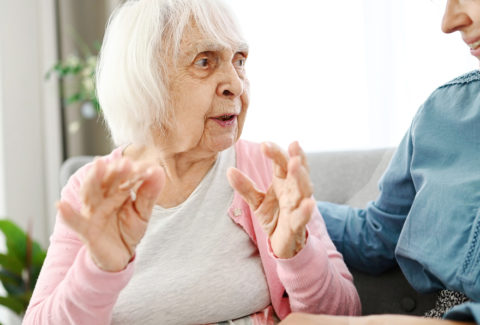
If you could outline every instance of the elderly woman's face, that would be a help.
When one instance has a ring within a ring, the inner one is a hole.
[[[226,47],[203,34],[194,24],[185,30],[182,40],[176,66],[170,65],[169,74],[169,89],[175,116],[173,125],[168,131],[168,137],[178,152],[198,151],[216,153],[233,145],[240,135],[242,130],[248,106],[248,82],[245,75],[245,62],[247,55],[247,48],[245,44],[236,44]]]

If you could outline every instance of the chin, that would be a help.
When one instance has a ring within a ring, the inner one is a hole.
[[[215,144],[214,149],[214,151],[219,152],[223,151],[229,148],[235,144],[235,141],[228,141],[223,142]]]
[[[212,142],[210,147],[213,151],[218,152],[225,150],[229,148],[235,144],[239,137],[228,137],[230,138],[217,139]]]

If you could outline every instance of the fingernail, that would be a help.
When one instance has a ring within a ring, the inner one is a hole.
[[[154,169],[153,167],[149,167],[146,171],[145,174],[147,177],[151,176],[153,174],[154,170]]]
[[[270,152],[271,152],[271,151],[273,147],[273,146],[272,142],[263,142],[263,144],[265,147],[264,149]]]
[[[134,180],[130,179],[131,180],[127,180],[119,185],[118,187],[120,190],[124,190],[129,188],[138,180]]]

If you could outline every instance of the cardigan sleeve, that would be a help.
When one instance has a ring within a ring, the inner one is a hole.
[[[293,257],[289,259],[280,259],[276,258],[278,275],[288,295],[292,311],[322,314],[359,315],[361,311],[360,299],[353,283],[353,278],[346,266],[341,255],[337,250],[327,234],[325,224],[319,212],[316,208],[307,227],[308,235],[305,247]]]
[[[239,208],[246,212],[243,217],[237,220],[249,234],[257,245],[269,287],[272,304],[277,314],[282,320],[292,311],[328,314],[342,314],[355,315],[360,314],[361,307],[358,294],[353,283],[353,279],[344,262],[342,256],[336,249],[327,232],[325,223],[317,208],[312,212],[312,216],[307,226],[308,235],[305,247],[293,257],[289,259],[279,259],[274,256],[269,243],[268,237],[259,224],[254,214],[243,199],[236,193],[233,208]],[[237,167],[251,178],[261,190],[266,191],[272,182],[272,162],[261,153],[260,145],[242,140],[237,142]]]
[[[103,271],[94,264],[85,246],[75,233],[62,221],[61,217],[57,215],[54,231],[51,237],[47,255],[22,324],[110,324],[112,311],[119,293],[126,285],[133,274],[133,263],[129,264],[124,271],[112,273]],[[78,210],[80,206],[78,198],[78,190],[88,167],[84,167],[71,177],[68,183],[62,191],[61,199],[70,203],[74,209]]]

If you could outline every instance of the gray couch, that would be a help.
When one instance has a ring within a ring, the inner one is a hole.
[[[353,151],[323,152],[309,153],[308,158],[314,190],[315,199],[361,208],[365,207],[367,202],[375,199],[378,194],[378,181],[387,167],[394,152],[393,147],[384,149]],[[354,281],[362,302],[362,311],[364,315],[386,313],[420,315],[435,306],[436,294],[422,294],[415,291],[406,280],[398,267],[378,276],[373,276],[351,269],[354,276]]]
[[[368,201],[375,199],[378,193],[377,183],[387,166],[394,151],[393,148],[357,151],[323,152],[309,153],[308,158],[312,179],[315,189],[315,199],[350,205],[356,207],[364,207]],[[352,269],[355,284],[361,298],[363,315],[386,313],[421,315],[427,310],[434,307],[436,294],[421,294],[416,292],[405,279],[399,269],[395,268],[378,276],[371,276]],[[71,174],[84,164],[92,160],[90,156],[72,157],[63,163],[60,173],[60,181],[62,188]]]

